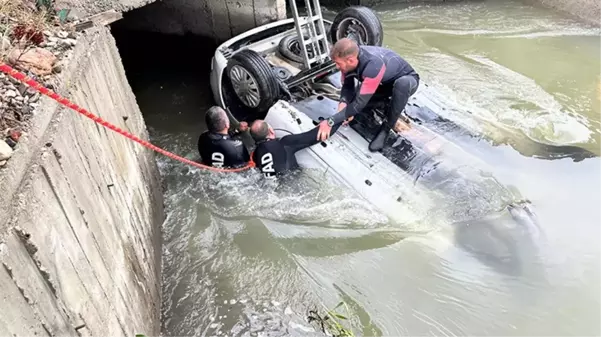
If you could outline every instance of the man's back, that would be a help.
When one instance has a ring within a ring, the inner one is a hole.
[[[287,171],[298,168],[298,164],[296,160],[295,154],[300,148],[293,146],[290,141],[290,136],[286,136],[282,138],[270,139],[258,142],[255,150],[253,154],[253,160],[262,173],[267,178],[273,178]]]
[[[373,46],[360,46],[359,63],[356,73],[360,81],[363,81],[362,74],[369,71],[368,67],[378,67],[383,63],[386,68],[381,81],[382,85],[388,85],[393,83],[397,79],[406,75],[411,75],[417,77],[419,80],[419,76],[412,66],[396,52],[385,47]]]
[[[237,139],[234,139],[227,135],[206,131],[200,137],[198,143],[198,149],[202,159],[202,164],[218,167],[241,167],[248,163],[250,157],[248,152],[242,141]]]
[[[269,139],[257,142],[257,146],[253,154],[253,160],[266,178],[273,178],[282,173],[299,168],[295,155],[298,151],[312,146],[319,143],[318,136],[319,128],[317,127],[299,134],[295,134],[287,135],[281,138]],[[335,134],[342,124],[337,124],[331,129],[331,134]]]

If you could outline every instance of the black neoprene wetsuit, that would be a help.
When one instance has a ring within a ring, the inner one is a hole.
[[[198,144],[198,149],[202,159],[203,164],[215,167],[229,167],[234,168],[246,165],[250,161],[250,156],[242,141],[238,138],[236,134],[227,134],[227,135],[206,131],[199,137]]]
[[[410,64],[395,52],[386,48],[374,46],[360,46],[358,67],[351,72],[341,74],[342,78],[341,101],[347,103],[347,107],[332,117],[334,123],[338,123],[362,111],[375,94],[379,99],[393,96],[393,114],[389,119],[393,119],[390,123],[396,122],[396,114],[400,115],[410,95],[415,92],[419,83],[419,76]],[[355,78],[361,83],[357,90],[355,87]],[[402,78],[403,81],[396,81]]]
[[[316,144],[320,142],[317,138],[319,127],[316,127],[303,133],[287,135],[281,138],[263,140],[257,142],[257,146],[253,154],[253,160],[262,173],[267,178],[274,178],[288,171],[299,168],[295,155],[298,151]],[[330,137],[336,132],[342,123],[338,123],[331,128]]]

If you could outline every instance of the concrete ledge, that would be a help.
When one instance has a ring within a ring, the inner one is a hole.
[[[81,19],[106,11],[113,10],[120,12],[126,12],[147,5],[157,0],[56,0],[54,5],[56,9],[67,9],[71,10],[71,15]]]
[[[10,310],[0,311],[0,335],[110,335],[159,334],[161,245],[160,227],[164,218],[162,194],[154,153],[70,110],[59,108],[53,100],[43,97],[32,121],[32,127],[19,143],[18,149],[6,167],[0,171],[0,209],[0,279],[3,301]],[[110,122],[144,139],[148,138],[145,124],[125,75],[114,40],[106,28],[94,28],[80,39],[71,60],[61,76],[57,91]]]
[[[550,8],[569,14],[585,22],[597,27],[601,27],[601,1],[597,0],[523,0],[525,3],[544,6]]]
[[[286,0],[256,0],[252,1],[220,0],[163,0],[125,14],[123,19],[114,24],[120,28],[126,29],[179,35],[192,34],[203,36],[212,39],[217,42],[221,42],[257,26],[286,18]]]

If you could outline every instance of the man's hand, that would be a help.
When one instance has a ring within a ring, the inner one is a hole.
[[[319,128],[317,136],[317,140],[322,141],[324,141],[330,136],[331,128],[328,124],[327,120],[322,120],[319,124]]]
[[[239,123],[238,129],[240,132],[244,132],[248,130],[248,123],[243,121]]]
[[[354,116],[350,116],[352,117],[347,118],[342,124],[345,126],[349,124],[354,118]]]

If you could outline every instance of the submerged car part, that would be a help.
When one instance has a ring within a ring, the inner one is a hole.
[[[444,226],[457,222],[479,219],[501,210],[514,212],[507,205],[517,205],[515,201],[523,198],[495,179],[490,173],[492,169],[488,164],[443,136],[431,132],[426,126],[431,126],[426,122],[414,124],[411,132],[389,138],[383,150],[379,152],[368,151],[369,142],[379,127],[378,119],[370,114],[358,114],[348,127],[342,127],[326,141],[296,153],[297,161],[302,168],[316,169],[327,174],[328,178],[352,188],[396,223],[409,226],[427,223],[435,227]],[[336,113],[338,102],[321,96],[313,96],[307,99],[294,103],[279,101],[270,110],[265,119],[276,131],[276,136],[281,137],[311,130],[321,121]],[[409,107],[407,114],[418,120],[420,115],[417,110],[428,109]]]

